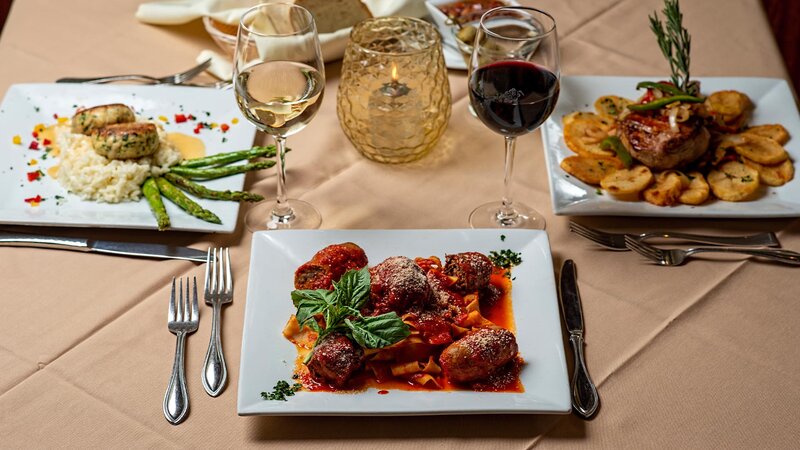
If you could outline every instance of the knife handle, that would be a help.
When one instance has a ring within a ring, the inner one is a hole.
[[[29,247],[50,248],[82,251],[86,252],[90,252],[89,241],[83,238],[58,237],[4,232],[0,232],[0,246],[12,246]]]
[[[588,418],[594,414],[599,404],[599,396],[595,386],[590,377],[585,362],[583,349],[584,343],[582,333],[571,333],[569,339],[570,343],[572,347],[574,356],[574,372],[572,382],[573,405],[577,413],[583,417]]]

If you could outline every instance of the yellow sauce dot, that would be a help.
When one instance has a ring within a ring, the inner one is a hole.
[[[45,129],[45,125],[40,123],[41,124],[37,124],[34,128],[34,132],[40,133],[41,132]]]
[[[53,178],[57,178],[60,166],[56,165],[47,169],[47,173],[49,176]]]
[[[214,122],[215,123],[211,123],[210,126],[210,128],[213,129],[217,127],[218,125],[218,124]]]
[[[176,149],[180,152],[184,159],[191,159],[205,156],[205,146],[202,140],[196,137],[180,133],[175,132],[167,134],[167,140],[174,145]]]
[[[37,165],[38,161],[35,159],[31,159],[29,163],[27,164],[30,166],[32,166]]]
[[[14,135],[12,139],[12,142],[17,145],[21,145],[22,141],[21,137],[18,135]]]
[[[66,123],[69,119],[70,118],[64,117],[59,117],[57,120],[59,124],[61,124]]]
[[[237,124],[239,122],[238,118],[233,118],[231,121],[232,124]]]
[[[163,122],[167,122],[168,120],[168,118],[167,117],[162,115],[163,116],[159,116],[158,119]]]

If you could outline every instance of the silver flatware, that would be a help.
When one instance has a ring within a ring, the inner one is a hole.
[[[209,396],[216,397],[221,393],[225,386],[227,379],[227,372],[221,340],[220,326],[221,322],[221,308],[223,304],[231,303],[233,299],[233,282],[230,264],[230,253],[228,248],[210,249],[207,253],[207,261],[205,277],[204,297],[207,304],[213,308],[212,329],[210,340],[203,366],[202,379],[203,385]]]
[[[186,247],[158,244],[108,241],[83,238],[63,237],[15,233],[5,232],[0,232],[0,246],[12,246],[46,248],[128,256],[164,259],[179,259],[200,262],[206,262],[206,252]]]
[[[99,84],[121,81],[132,81],[141,82],[147,84],[162,84],[179,85],[194,78],[208,68],[211,63],[211,58],[187,70],[174,74],[162,77],[156,77],[145,75],[137,74],[119,75],[96,77],[79,78],[69,77],[57,79],[55,83],[76,83]]]
[[[651,260],[660,265],[669,266],[675,266],[683,264],[690,257],[699,253],[724,253],[745,254],[773,261],[794,265],[800,265],[800,253],[788,250],[776,249],[753,249],[738,247],[697,247],[685,249],[664,249],[658,248],[631,237],[626,237],[625,241],[630,249]]]
[[[640,240],[646,240],[654,238],[672,239],[705,244],[729,246],[780,247],[780,243],[774,233],[768,232],[743,236],[714,236],[666,231],[652,231],[639,234],[611,233],[598,230],[570,221],[569,226],[571,231],[596,243],[610,250],[625,251],[629,250],[625,243],[625,236]]]
[[[574,371],[572,379],[572,386],[573,408],[581,417],[588,418],[595,413],[599,404],[599,396],[596,388],[589,375],[584,358],[584,340],[583,336],[584,330],[581,302],[577,282],[576,266],[572,260],[566,260],[563,265],[560,276],[560,301],[566,327],[569,333],[569,341],[573,350],[574,358]]]
[[[165,417],[171,424],[176,425],[184,420],[189,409],[189,401],[185,373],[185,344],[187,335],[197,330],[199,325],[199,315],[197,293],[196,278],[193,277],[192,295],[190,300],[190,292],[189,279],[187,276],[185,296],[183,286],[183,279],[180,280],[177,299],[175,277],[172,281],[172,289],[170,299],[168,317],[168,328],[170,332],[176,335],[177,339],[173,367],[163,404],[163,410]]]

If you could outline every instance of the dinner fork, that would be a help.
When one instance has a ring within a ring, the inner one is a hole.
[[[227,371],[221,342],[220,325],[221,308],[222,304],[229,303],[233,301],[233,283],[231,272],[229,248],[209,249],[207,255],[207,260],[205,278],[204,297],[207,304],[212,306],[213,310],[211,336],[203,367],[202,378],[203,385],[207,393],[213,397],[218,396],[224,388],[227,378]]]
[[[652,231],[638,234],[611,233],[598,230],[570,221],[569,226],[571,231],[596,243],[608,249],[622,251],[628,251],[625,240],[626,236],[639,240],[645,240],[653,238],[666,238],[705,244],[734,246],[779,247],[780,243],[774,233],[768,232],[743,236],[713,236],[665,231]]]
[[[779,249],[755,249],[736,247],[697,247],[684,250],[680,249],[662,249],[655,247],[633,237],[626,236],[625,241],[628,248],[655,262],[660,265],[669,266],[674,266],[681,265],[689,257],[695,254],[704,252],[713,253],[737,253],[750,255],[766,259],[793,265],[800,265],[800,253],[792,251]]]
[[[175,74],[162,77],[154,77],[140,74],[120,75],[99,77],[79,78],[61,78],[55,81],[58,83],[77,83],[100,84],[119,81],[138,81],[147,84],[160,84],[179,85],[194,78],[208,68],[211,63],[211,59],[207,59],[201,63],[187,70]]]
[[[185,346],[186,336],[198,329],[199,319],[196,278],[193,279],[193,292],[190,305],[189,279],[186,277],[186,288],[184,297],[183,278],[179,283],[178,296],[176,302],[176,286],[175,279],[173,276],[168,317],[168,330],[177,336],[177,343],[171,377],[164,397],[163,410],[165,417],[171,424],[176,425],[182,422],[185,418],[189,408],[189,403],[185,373]]]

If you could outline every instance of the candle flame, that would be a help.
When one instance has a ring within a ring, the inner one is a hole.
[[[395,63],[392,63],[391,72],[391,79],[393,83],[396,83],[398,80],[399,79],[398,74],[397,67]]]

